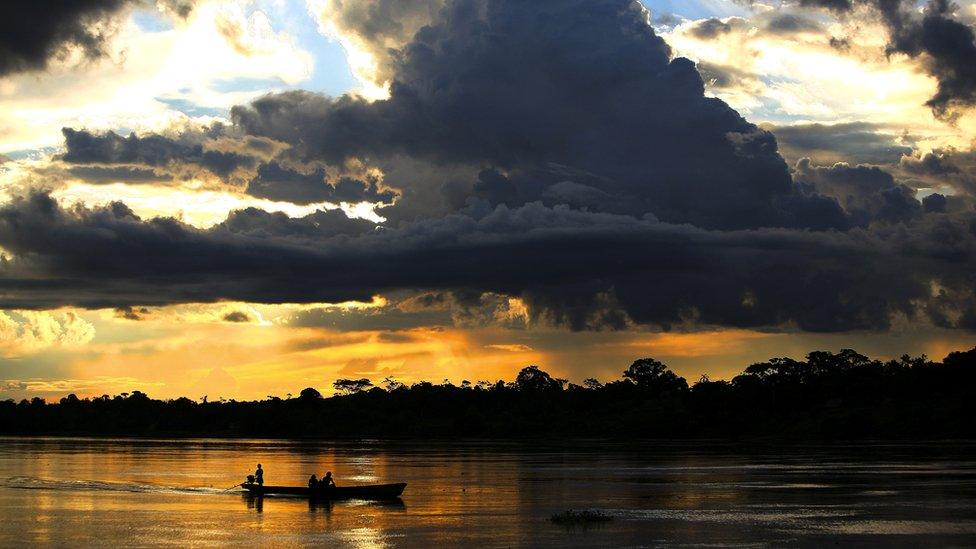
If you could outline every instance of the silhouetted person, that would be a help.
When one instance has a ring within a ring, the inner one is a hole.
[[[319,484],[319,482],[316,475],[312,474],[309,479],[308,482],[308,488],[313,490],[317,488]]]
[[[324,488],[336,487],[331,470],[322,478],[320,485]]]
[[[262,465],[259,463],[255,472],[254,477],[255,475],[255,480],[258,485],[263,485],[263,473]]]

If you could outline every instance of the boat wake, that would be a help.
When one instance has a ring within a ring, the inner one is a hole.
[[[181,487],[134,483],[85,480],[60,480],[23,476],[0,478],[0,488],[26,489],[56,491],[76,491],[151,493],[206,494],[225,493],[226,491],[219,488],[205,487]]]

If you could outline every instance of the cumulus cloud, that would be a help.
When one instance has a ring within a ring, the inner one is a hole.
[[[810,158],[816,163],[825,164],[845,161],[860,164],[889,164],[898,162],[903,155],[913,153],[912,143],[906,143],[900,131],[881,124],[862,122],[846,122],[848,123],[826,124],[815,123],[777,126],[770,125],[766,126],[776,137],[784,156],[795,162],[805,157]]]
[[[89,56],[101,56],[105,30],[98,28],[98,23],[103,22],[125,6],[134,3],[128,0],[86,0],[88,1],[63,2],[52,5],[32,2],[16,2],[5,7],[4,22],[0,31],[0,75],[30,70],[42,69],[47,65],[48,59],[57,55],[64,55],[68,46],[76,46]]]
[[[96,133],[91,131],[62,128],[66,152],[58,158],[69,164],[86,166],[90,169],[127,168],[137,174],[143,173],[148,167],[153,174],[157,173],[154,169],[165,169],[175,177],[186,178],[197,176],[201,172],[207,172],[221,179],[229,179],[241,172],[253,171],[262,156],[274,147],[263,140],[252,140],[245,145],[236,147],[217,147],[215,138],[220,136],[223,128],[219,125],[199,130],[189,130],[172,137],[156,134],[121,136],[113,132]],[[244,150],[249,145],[251,150]]]
[[[901,157],[897,167],[909,177],[917,180],[916,186],[929,188],[953,194],[953,198],[957,200],[962,199],[966,202],[976,196],[976,150],[962,151],[951,149],[937,149],[932,151],[914,151]]]
[[[894,177],[889,173],[876,166],[862,165],[852,166],[846,163],[838,163],[831,166],[815,166],[807,159],[801,159],[796,166],[797,181],[802,184],[806,184],[819,191],[836,197],[847,210],[855,212],[855,217],[865,223],[877,218],[880,210],[886,204],[885,199],[887,193],[896,187]]]
[[[730,18],[727,22],[717,18],[710,18],[694,22],[689,27],[689,32],[697,38],[706,39],[716,38],[721,35],[731,32],[733,24],[740,25],[745,21],[740,18]]]
[[[890,34],[886,52],[890,54],[903,54],[913,58],[922,58],[924,69],[938,80],[938,91],[927,103],[936,115],[943,118],[951,118],[958,115],[958,110],[976,106],[976,64],[972,63],[976,55],[976,34],[969,24],[955,16],[956,4],[947,0],[930,0],[920,13],[914,0],[801,0],[801,5],[823,7],[841,13],[849,13],[857,7],[863,6],[879,12]]]
[[[344,47],[350,52],[349,63],[359,78],[370,84],[373,93],[380,93],[393,77],[396,52],[413,39],[415,33],[430,22],[445,4],[445,0],[360,0],[355,2],[344,0],[309,0],[309,11],[317,18],[320,28],[327,34],[341,41]]]
[[[788,168],[776,152],[776,141],[717,99],[705,97],[702,79],[689,60],[671,57],[671,50],[647,23],[647,13],[638,3],[621,0],[591,0],[570,2],[451,1],[396,54],[388,99],[371,102],[350,95],[335,99],[299,90],[271,95],[231,111],[233,120],[244,132],[294,144],[308,158],[339,164],[348,159],[368,157],[381,165],[383,157],[401,154],[435,163],[471,164],[492,169],[518,188],[525,175],[558,164],[592,176],[584,183],[569,178],[568,182],[593,187],[590,197],[615,194],[633,210],[665,219],[719,227],[784,223],[776,198],[792,194]],[[520,189],[515,194],[532,200],[547,189]],[[607,204],[586,204],[599,210]]]
[[[353,203],[362,202],[385,204],[392,204],[398,193],[391,189],[381,188],[378,176],[367,176],[365,181],[348,177],[330,177],[324,167],[315,167],[309,170],[302,170],[282,165],[278,160],[259,165],[256,176],[249,181],[246,192],[255,197],[305,204],[328,202],[336,203],[345,202]]]
[[[236,134],[235,129],[217,123],[199,128],[189,124],[170,135],[157,133],[134,134],[124,137],[112,132],[95,132],[63,127],[65,151],[56,158],[68,166],[68,174],[90,183],[158,183],[162,181],[204,180],[231,187],[257,198],[303,205],[331,202],[392,204],[399,193],[382,185],[381,175],[360,169],[356,176],[343,175],[340,168],[329,169],[319,164],[308,165],[290,160],[286,145],[267,138]]]
[[[64,311],[56,312],[21,310],[0,310],[0,356],[10,358],[33,353],[53,347],[76,347],[90,342],[95,336],[94,326],[74,311]]]
[[[224,299],[257,302],[314,302],[365,301],[384,292],[422,288],[520,297],[531,312],[575,328],[619,327],[621,321],[668,326],[688,322],[748,327],[793,325],[802,329],[825,331],[887,327],[894,314],[915,315],[929,297],[932,279],[951,289],[971,284],[975,223],[972,215],[919,222],[913,231],[893,230],[887,224],[873,231],[815,233],[789,230],[713,231],[626,216],[550,208],[534,202],[513,210],[503,206],[481,212],[469,211],[354,237],[343,236],[312,242],[283,237],[255,238],[216,228],[205,232],[163,219],[142,222],[120,205],[94,210],[63,210],[42,195],[12,203],[0,211],[0,244],[14,254],[0,279],[4,306],[51,306],[65,302],[88,307]]]
[[[280,212],[268,212],[259,208],[251,208],[232,211],[225,220],[216,226],[217,228],[235,234],[247,235],[253,237],[284,237],[311,239],[320,239],[338,235],[358,235],[374,230],[377,226],[372,222],[362,219],[350,218],[342,210],[319,210],[302,217],[292,217]]]
[[[335,98],[304,91],[277,92],[233,109],[231,125],[203,138],[76,133],[61,161],[82,166],[140,166],[170,170],[186,162],[220,176],[241,167],[234,156],[207,159],[207,151],[244,155],[229,143],[277,143],[274,154],[255,160],[247,191],[305,203],[326,196],[342,201],[343,193],[389,203],[389,221],[378,227],[331,210],[295,218],[247,208],[204,230],[168,217],[142,219],[121,202],[95,207],[61,204],[44,192],[21,196],[0,207],[0,245],[9,255],[0,266],[0,307],[43,308],[65,305],[130,308],[188,302],[333,303],[403,292],[417,299],[354,316],[308,311],[294,321],[299,325],[343,324],[385,328],[426,324],[549,323],[580,330],[705,325],[821,331],[887,328],[895,317],[927,317],[944,326],[967,327],[973,300],[976,213],[917,201],[913,188],[878,166],[800,161],[791,173],[772,133],[749,122],[721,100],[706,96],[703,78],[691,61],[677,56],[653,30],[641,4],[627,0],[455,0],[441,5],[365,3],[377,9],[343,19],[344,28],[383,57],[390,96],[372,102],[354,94]],[[842,135],[866,156],[894,154],[894,163],[912,148],[889,149],[888,129],[853,124],[840,127],[777,128],[793,151],[830,150],[832,136]],[[377,176],[336,177],[351,166],[374,166]]]
[[[129,7],[150,4],[149,0],[72,0],[61,2],[12,2],[5,4],[3,21],[0,25],[0,76],[18,72],[44,69],[51,58],[67,56],[70,48],[76,48],[89,58],[104,55],[104,44],[112,31],[112,19],[120,12]],[[161,0],[158,5],[166,12],[185,18],[192,9],[192,2],[184,0]]]

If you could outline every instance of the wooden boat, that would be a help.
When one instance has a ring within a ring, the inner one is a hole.
[[[393,499],[398,498],[406,488],[406,483],[381,484],[377,485],[343,486],[324,488],[316,488],[284,486],[261,485],[250,483],[244,483],[240,485],[251,494],[256,496],[273,495],[287,495],[307,497],[313,499],[329,500],[350,499],[376,500]]]

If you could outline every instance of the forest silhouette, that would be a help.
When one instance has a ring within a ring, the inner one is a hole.
[[[39,399],[0,402],[0,433],[22,435],[222,436],[311,438],[378,437],[402,438],[570,436],[574,437],[651,438],[919,439],[972,438],[976,433],[974,387],[976,379],[976,349],[950,353],[939,363],[923,356],[880,361],[847,349],[834,353],[815,350],[803,360],[776,358],[751,365],[730,381],[712,381],[704,376],[692,385],[653,358],[638,359],[627,368],[620,379],[604,383],[591,378],[578,385],[555,378],[535,365],[521,369],[514,381],[404,384],[388,377],[379,388],[369,379],[341,379],[334,382],[336,395],[326,398],[315,388],[305,388],[294,398],[271,397],[260,401],[190,399],[156,400],[141,392],[81,399],[71,394],[52,404]]]

